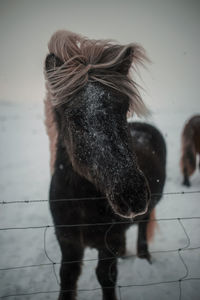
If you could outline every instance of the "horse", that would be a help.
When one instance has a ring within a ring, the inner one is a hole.
[[[126,230],[133,224],[138,224],[137,256],[152,262],[148,248],[148,234],[153,235],[153,220],[155,206],[161,197],[165,180],[166,147],[164,139],[160,132],[154,127],[145,123],[127,121],[127,114],[147,115],[148,110],[140,96],[137,85],[130,75],[130,69],[144,63],[147,59],[143,48],[137,44],[119,45],[110,40],[92,40],[77,34],[67,31],[57,31],[51,38],[48,46],[49,52],[46,57],[44,67],[47,92],[45,102],[46,127],[50,142],[51,166],[51,181],[49,193],[50,208],[55,228],[55,233],[61,250],[60,285],[59,300],[75,300],[77,295],[77,283],[81,270],[81,265],[85,247],[95,248],[98,252],[98,262],[96,270],[96,275],[101,287],[104,300],[116,300],[117,262],[118,257],[126,257]]]
[[[188,187],[191,185],[189,178],[194,172],[196,168],[196,159],[197,155],[200,155],[200,115],[194,115],[188,120],[184,126],[181,136],[181,143],[182,153],[181,157],[180,162],[181,171],[183,175],[183,180],[182,184]],[[199,163],[199,170],[200,168],[200,161]]]

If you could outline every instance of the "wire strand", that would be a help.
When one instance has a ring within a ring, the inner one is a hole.
[[[53,290],[51,291],[41,291],[26,293],[12,294],[1,296],[0,295],[0,299],[8,298],[11,297],[15,297],[28,296],[42,294],[50,294],[62,292],[71,292],[76,290]],[[135,287],[154,286],[164,284],[179,283],[179,280],[168,280],[170,281],[165,281],[153,282],[142,284],[136,284],[122,285],[118,285],[118,286],[120,289],[125,288]],[[80,292],[93,292],[102,289],[99,287],[95,287],[97,288],[85,289],[78,289],[75,291]],[[200,277],[195,277],[193,278],[187,278],[182,280],[182,282],[189,281],[200,281]],[[104,287],[104,289],[109,289],[114,287],[112,286],[110,287]]]
[[[102,226],[115,225],[121,225],[130,224],[131,225],[139,223],[148,222],[155,222],[168,221],[183,220],[200,219],[200,216],[193,216],[195,217],[169,218],[162,218],[147,220],[138,220],[136,219],[133,223],[133,220],[125,221],[112,222],[92,223],[72,224],[53,225],[53,224],[48,225],[34,226],[14,227],[2,227],[1,226],[0,231],[17,230],[39,229],[51,228],[55,227],[56,228],[65,228],[84,227]]]
[[[16,201],[18,200],[10,201],[0,201],[1,206],[2,205],[15,204],[25,204],[36,203],[40,203],[44,202],[44,203],[48,202],[52,202],[52,203],[56,202],[57,203],[62,202],[81,201],[90,201],[95,200],[106,199],[108,198],[101,196],[103,197],[89,197],[77,198],[61,199],[57,199],[51,200],[45,199],[27,200],[22,200]],[[179,195],[196,194],[200,193],[200,190],[196,190],[198,191],[182,191],[172,192],[156,193],[152,193],[151,196],[160,196]]]
[[[0,268],[0,271],[7,271],[21,269],[29,268],[44,267],[48,267],[52,265],[51,259],[49,263],[36,264],[28,265],[17,266],[5,268]],[[116,256],[110,256],[112,257],[102,258],[95,258],[79,260],[62,262],[62,264],[70,264],[86,262],[92,262],[108,260],[112,260],[116,258]],[[149,251],[150,254],[154,254],[171,253],[176,253],[180,248],[176,249],[164,250],[161,250]],[[125,259],[128,259],[137,257],[137,255],[135,254],[131,254],[129,255],[125,255],[117,258]],[[185,249],[183,247],[182,251],[187,251],[198,250],[200,249],[200,245],[199,247],[193,247]],[[61,262],[53,262],[54,265],[61,265]]]

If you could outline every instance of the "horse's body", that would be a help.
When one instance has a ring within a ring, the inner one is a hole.
[[[76,299],[76,285],[80,272],[84,249],[87,246],[97,248],[99,255],[99,259],[96,271],[97,277],[102,288],[104,300],[116,300],[115,287],[117,276],[117,257],[125,255],[126,251],[125,240],[125,233],[127,229],[133,222],[144,221],[138,223],[139,231],[137,246],[138,256],[150,260],[147,241],[147,227],[154,222],[148,222],[153,209],[161,197],[165,179],[165,168],[166,152],[165,143],[162,136],[156,128],[144,123],[127,123],[126,115],[131,105],[137,113],[145,112],[145,108],[135,88],[135,83],[130,80],[128,76],[129,69],[134,59],[138,60],[142,57],[137,55],[137,46],[112,46],[104,42],[103,47],[101,42],[85,40],[76,35],[66,32],[62,32],[52,37],[50,44],[50,53],[47,57],[45,65],[47,80],[48,93],[46,102],[46,110],[47,118],[46,122],[52,148],[52,177],[50,191],[50,207],[56,230],[57,238],[61,248],[62,258],[60,273],[61,281],[61,290],[59,299]],[[78,73],[71,72],[71,62],[78,64],[74,68]],[[78,66],[83,63],[84,59],[84,65],[80,71]],[[159,194],[150,197],[150,192]],[[55,201],[60,199],[67,199],[62,201]],[[77,90],[77,79],[79,83]]]
[[[196,159],[197,155],[200,155],[200,115],[195,115],[188,120],[183,129],[181,138],[182,154],[180,162],[181,169],[183,176],[183,184],[190,187],[190,183],[189,178],[194,172],[196,168]],[[200,161],[199,163],[199,169],[200,167]]]

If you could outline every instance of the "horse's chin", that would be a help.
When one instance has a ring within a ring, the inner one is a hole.
[[[121,217],[127,219],[133,219],[139,216],[146,214],[148,211],[148,203],[145,208],[145,209],[139,212],[130,212],[124,213],[126,212],[121,212],[118,208],[118,207],[112,204],[111,205],[111,206],[113,210],[115,213],[116,214]]]

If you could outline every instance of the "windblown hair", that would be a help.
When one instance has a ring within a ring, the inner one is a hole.
[[[49,94],[53,106],[61,105],[72,99],[78,91],[79,91],[84,87],[87,82],[99,82],[116,90],[128,96],[130,100],[129,111],[138,115],[148,115],[149,111],[143,102],[140,95],[137,84],[131,78],[129,70],[132,65],[135,71],[138,64],[144,65],[144,62],[148,60],[142,47],[136,44],[121,45],[115,44],[110,40],[91,40],[80,35],[67,31],[61,30],[53,34],[48,45],[50,54],[55,55],[60,61],[59,66],[54,62],[53,66],[45,72]]]
[[[45,116],[45,125],[46,129],[49,139],[50,157],[50,168],[51,174],[53,174],[55,161],[56,157],[57,145],[58,132],[55,120],[53,110],[52,103],[46,99],[44,102]],[[47,94],[47,98],[49,98],[48,96]]]

